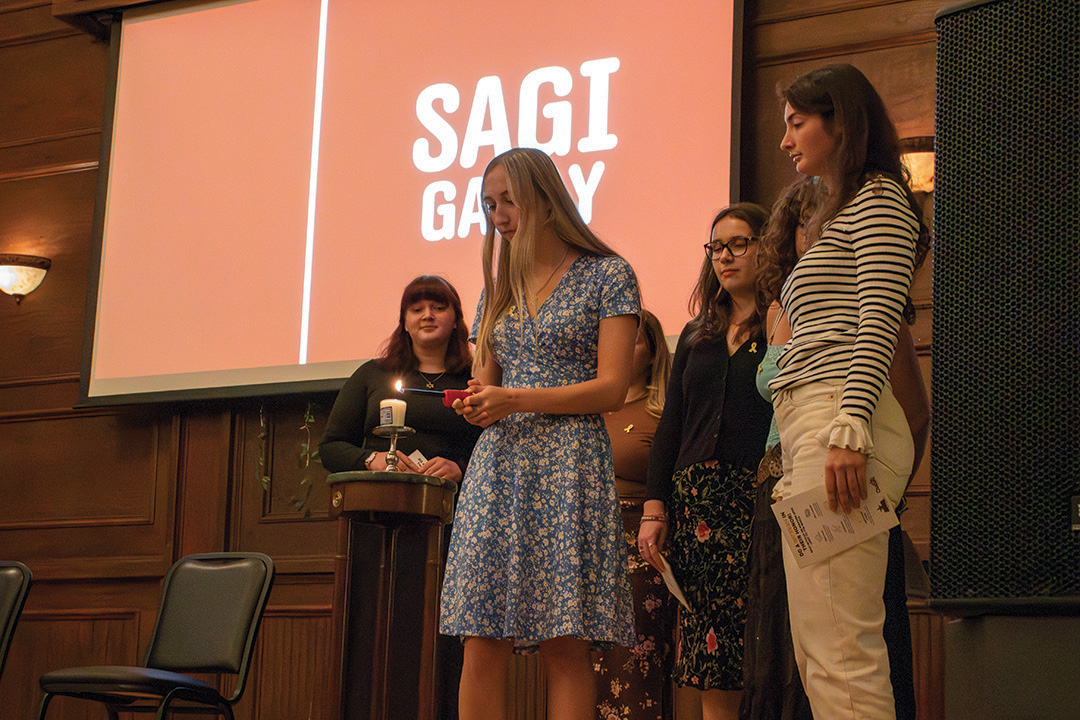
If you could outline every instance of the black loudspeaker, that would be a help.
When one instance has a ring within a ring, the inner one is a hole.
[[[930,572],[932,607],[951,614],[1080,613],[1080,531],[1072,526],[1080,489],[1080,59],[1080,2],[1076,0],[1001,0],[963,3],[938,12],[934,220],[933,423]]]

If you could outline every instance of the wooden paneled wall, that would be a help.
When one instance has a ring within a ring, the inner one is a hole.
[[[163,575],[177,558],[187,553],[223,550],[260,550],[275,558],[278,577],[262,627],[253,675],[237,717],[331,720],[338,710],[343,561],[337,554],[339,527],[327,519],[328,495],[321,467],[306,476],[300,462],[301,427],[309,402],[318,416],[310,436],[317,442],[333,396],[75,410],[109,47],[52,16],[48,0],[0,0],[0,251],[49,256],[54,263],[42,285],[19,305],[5,295],[0,298],[0,556],[28,563],[35,579],[0,685],[0,716],[34,718],[41,695],[36,678],[49,670],[70,666],[141,662],[155,618]],[[98,718],[101,710],[91,704],[57,700],[49,717]],[[307,514],[293,505],[311,489]]]
[[[311,402],[316,420],[310,435],[317,440],[333,397],[323,396],[75,410],[108,54],[107,45],[53,17],[49,0],[0,0],[0,251],[47,255],[54,263],[41,287],[19,305],[0,295],[0,556],[24,561],[36,572],[34,585],[0,687],[0,705],[7,717],[32,717],[40,696],[36,677],[51,669],[72,665],[138,662],[145,650],[164,573],[175,559],[190,552],[230,549],[264,551],[275,558],[279,573],[259,642],[255,671],[238,717],[331,720],[337,717],[344,562],[339,526],[326,518],[325,473],[300,467],[303,418]],[[934,12],[948,3],[937,0],[746,0],[741,153],[742,197],[768,205],[795,173],[778,146],[783,130],[775,86],[825,62],[848,61],[859,65],[883,93],[903,137],[933,135]],[[942,718],[942,619],[916,607],[913,619],[921,719]],[[912,487],[905,525],[925,558],[928,540],[930,479],[927,461]],[[931,294],[927,269],[918,278],[914,295],[921,310],[914,334],[929,377]],[[530,695],[542,678],[533,663],[518,665],[519,684],[514,717],[542,717],[544,704]],[[50,716],[70,718],[98,717],[87,705],[57,701]],[[129,4],[118,0],[56,1],[57,12]],[[294,505],[310,491],[308,515]]]

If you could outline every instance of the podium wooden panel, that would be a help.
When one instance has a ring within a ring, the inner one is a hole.
[[[331,474],[326,481],[331,485],[331,516],[348,523],[347,571],[342,673],[342,716],[344,720],[435,720],[435,650],[443,526],[452,519],[456,482],[407,473],[357,471]]]

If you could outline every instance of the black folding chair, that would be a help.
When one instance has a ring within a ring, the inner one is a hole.
[[[49,672],[39,679],[44,694],[38,718],[44,720],[50,700],[57,695],[103,702],[112,720],[118,720],[118,712],[155,712],[160,720],[170,711],[219,715],[233,720],[232,708],[243,693],[255,639],[274,579],[273,560],[262,553],[212,553],[186,556],[178,561],[166,575],[159,612],[144,667],[108,666],[73,668]],[[235,690],[226,698],[215,687],[186,673],[212,673],[237,676]]]
[[[14,561],[0,561],[0,677],[2,674],[10,644],[30,587],[32,576],[30,569],[22,563]]]

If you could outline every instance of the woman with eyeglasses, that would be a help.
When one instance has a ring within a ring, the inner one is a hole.
[[[680,608],[678,645],[673,676],[677,684],[700,691],[703,720],[737,719],[743,683],[743,628],[745,620],[746,562],[754,504],[754,479],[772,416],[772,407],[756,391],[755,376],[766,347],[763,325],[767,306],[757,291],[757,239],[767,218],[766,210],[748,202],[727,207],[714,218],[699,279],[690,301],[691,319],[678,340],[664,408],[651,451],[645,503],[637,542],[643,558],[659,570],[664,549],[692,610]]]

